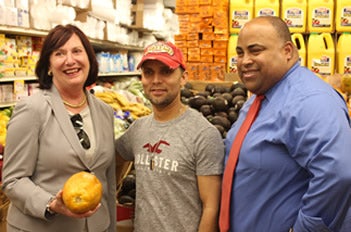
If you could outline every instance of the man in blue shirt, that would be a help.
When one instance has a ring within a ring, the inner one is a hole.
[[[230,231],[241,232],[286,232],[291,231],[300,232],[351,231],[351,216],[346,216],[351,204],[351,125],[347,107],[344,100],[332,87],[306,68],[299,65],[297,49],[291,40],[291,35],[285,22],[278,17],[265,16],[254,19],[244,25],[239,34],[236,50],[238,55],[237,65],[240,78],[247,88],[253,95],[242,108],[238,119],[229,132],[226,139],[226,163],[234,139],[247,114],[249,108],[257,95],[265,95],[258,115],[247,134],[243,143],[234,175],[231,196]]]

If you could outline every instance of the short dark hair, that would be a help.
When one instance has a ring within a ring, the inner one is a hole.
[[[79,37],[84,47],[88,57],[90,65],[90,68],[87,80],[84,84],[84,87],[91,85],[97,81],[98,71],[98,63],[95,54],[95,52],[89,40],[85,34],[77,27],[68,23],[67,25],[58,25],[51,30],[50,31],[44,40],[39,59],[36,65],[35,72],[38,78],[39,82],[39,89],[50,89],[52,85],[52,76],[49,76],[48,74],[50,63],[50,57],[53,52],[58,49],[62,46],[75,34]]]
[[[276,32],[280,39],[281,39],[285,42],[290,41],[292,42],[291,35],[289,28],[284,20],[277,16],[258,16],[265,19],[274,27],[274,28]]]

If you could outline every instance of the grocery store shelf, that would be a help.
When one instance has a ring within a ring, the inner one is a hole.
[[[100,78],[113,77],[126,77],[135,76],[139,76],[142,74],[139,72],[123,72],[119,73],[100,73],[99,76]]]
[[[15,77],[2,77],[0,78],[0,82],[12,82],[16,80],[19,80],[32,81],[32,80],[35,81],[37,80],[37,77],[33,76],[17,76]]]
[[[28,28],[19,27],[2,25],[0,27],[0,31],[1,33],[17,35],[35,36],[42,37],[47,35],[47,31],[30,29]]]
[[[91,39],[89,39],[93,47],[100,50],[120,50],[120,49],[132,51],[143,51],[143,48],[141,47],[129,45],[125,45],[115,42],[89,38]],[[40,30],[25,28],[12,26],[0,25],[0,33],[15,35],[35,36],[40,37],[44,37],[47,35],[48,31],[44,30]]]
[[[117,77],[126,77],[135,76],[139,76],[141,75],[139,71],[138,73],[137,71],[135,72],[130,72],[112,73],[102,73],[98,74],[99,78]],[[33,81],[37,81],[37,77],[35,76],[18,76],[14,77],[2,77],[0,78],[0,82],[12,82],[16,80]]]
[[[13,106],[17,103],[15,102],[7,102],[5,103],[0,103],[0,108],[5,108]]]
[[[93,47],[100,50],[106,50],[113,51],[115,48],[115,50],[119,50],[138,51],[143,51],[143,49],[144,48],[130,45],[123,45],[116,42],[109,41],[103,40],[94,39],[90,39],[90,41]]]

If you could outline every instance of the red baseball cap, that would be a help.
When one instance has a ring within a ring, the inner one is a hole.
[[[146,60],[157,60],[169,66],[169,68],[174,69],[178,68],[180,66],[184,69],[186,69],[186,66],[183,60],[183,56],[181,51],[174,44],[170,42],[159,41],[154,43],[153,43],[145,48],[143,55],[143,56],[137,67],[138,70]]]

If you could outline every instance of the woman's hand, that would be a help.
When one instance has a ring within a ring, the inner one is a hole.
[[[101,203],[97,205],[97,206],[95,209],[88,211],[84,213],[78,214],[71,211],[66,207],[63,201],[62,196],[62,190],[60,190],[56,195],[54,200],[50,203],[50,210],[56,213],[68,216],[68,217],[79,218],[86,218],[91,216],[92,215],[100,208],[101,204]]]

